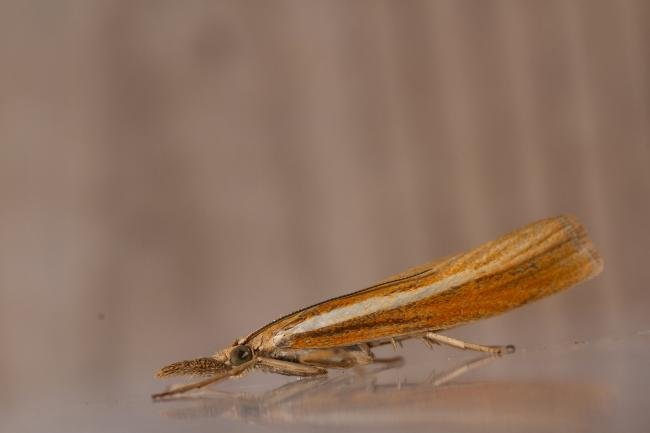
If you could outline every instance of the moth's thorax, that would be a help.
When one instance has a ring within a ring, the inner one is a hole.
[[[241,344],[245,344],[249,346],[257,354],[264,355],[268,355],[274,352],[278,348],[273,342],[272,336],[275,330],[268,329],[258,334],[254,334],[252,338],[248,339],[243,339]]]

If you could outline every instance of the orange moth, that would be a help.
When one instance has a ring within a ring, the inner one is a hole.
[[[211,356],[173,363],[158,371],[157,376],[194,375],[208,376],[204,380],[154,394],[153,398],[167,397],[204,387],[227,377],[240,376],[256,368],[269,372],[295,376],[312,376],[326,374],[328,368],[346,368],[383,361],[374,357],[372,349],[377,346],[391,343],[395,345],[405,339],[418,338],[429,344],[443,344],[458,348],[497,354],[513,350],[513,346],[486,346],[462,341],[440,334],[444,330],[502,313],[552,294],[595,276],[603,269],[603,262],[582,225],[573,216],[563,215],[533,223],[469,251],[409,269],[365,289],[327,300],[277,319]]]

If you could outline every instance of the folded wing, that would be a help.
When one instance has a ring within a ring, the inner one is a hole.
[[[501,313],[557,292],[598,274],[602,269],[602,261],[582,225],[572,216],[565,215],[536,222],[467,252],[411,269],[369,288],[317,304],[284,317],[255,332],[246,339],[258,347],[300,349],[347,346],[430,330],[442,330]]]

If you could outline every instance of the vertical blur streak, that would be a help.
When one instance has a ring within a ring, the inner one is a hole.
[[[517,160],[515,164],[521,165],[521,174],[523,178],[523,200],[527,214],[541,215],[551,202],[544,177],[547,170],[543,160],[544,138],[544,127],[538,123],[539,113],[538,95],[535,86],[535,73],[532,54],[535,50],[533,42],[536,32],[527,16],[527,9],[525,3],[512,4],[500,2],[497,8],[496,28],[500,30],[500,42],[503,46],[504,53],[502,56],[511,107],[510,112],[514,139],[520,144],[514,148]]]
[[[459,222],[465,227],[465,236],[472,241],[479,239],[490,217],[486,213],[487,204],[480,188],[482,175],[479,154],[475,149],[481,139],[476,136],[477,128],[467,125],[479,125],[480,120],[476,118],[477,106],[474,78],[477,65],[472,63],[473,56],[468,55],[468,44],[471,40],[472,28],[463,18],[463,3],[447,2],[428,3],[432,10],[427,11],[433,21],[430,26],[432,39],[434,43],[435,62],[439,75],[439,96],[436,100],[442,107],[438,110],[444,117],[442,124],[446,131],[444,137],[452,152],[450,160],[452,177],[450,181],[456,191],[454,199],[460,202]],[[471,11],[466,16],[470,21],[473,16]]]

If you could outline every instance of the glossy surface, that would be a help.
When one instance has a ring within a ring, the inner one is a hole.
[[[630,432],[644,432],[650,422],[644,397],[650,381],[644,371],[650,363],[650,330],[627,335],[583,341],[563,341],[544,346],[520,347],[517,353],[499,358],[486,358],[441,348],[431,351],[414,344],[407,344],[403,352],[410,359],[405,365],[392,367],[370,366],[354,372],[336,373],[328,377],[295,380],[258,373],[204,392],[197,397],[152,403],[145,391],[156,383],[137,379],[110,392],[103,390],[90,390],[84,393],[63,389],[52,404],[37,397],[22,404],[20,410],[3,419],[3,432],[133,431],[177,432],[238,431],[281,432],[330,431],[334,428],[341,432],[392,431],[418,432],[441,430],[452,432],[547,432],[609,432],[620,429]]]

